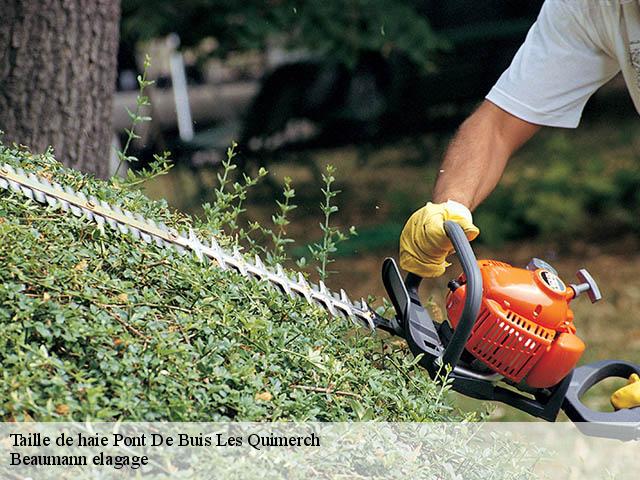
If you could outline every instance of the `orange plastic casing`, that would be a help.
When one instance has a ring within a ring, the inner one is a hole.
[[[467,344],[466,348],[472,355],[498,373],[517,383],[524,380],[527,385],[538,388],[550,387],[556,384],[575,367],[585,348],[584,344],[575,334],[573,315],[569,305],[575,294],[572,288],[567,286],[552,272],[542,269],[533,271],[513,267],[506,263],[490,260],[479,260],[478,264],[483,278],[483,299],[479,314]],[[465,278],[462,274],[457,281],[461,286],[447,295],[447,310],[449,321],[454,329],[457,325],[464,305],[465,291]]]

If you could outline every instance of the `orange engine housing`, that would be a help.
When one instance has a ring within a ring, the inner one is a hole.
[[[568,305],[576,293],[551,271],[545,269],[529,270],[514,267],[506,263],[490,260],[478,260],[483,282],[483,298],[479,314],[466,346],[467,351],[494,371],[517,383],[524,382],[531,387],[538,388],[551,387],[564,378],[575,366],[583,353],[585,345],[575,334],[572,311]],[[465,278],[462,274],[457,280],[460,286],[448,294],[446,304],[449,321],[455,330],[463,309],[465,297]]]

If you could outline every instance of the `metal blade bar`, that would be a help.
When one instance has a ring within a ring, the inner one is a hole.
[[[266,267],[258,255],[253,262],[248,261],[237,249],[232,252],[225,251],[213,237],[206,246],[191,229],[187,234],[179,232],[165,225],[132,213],[72,189],[49,181],[32,173],[26,173],[7,164],[0,164],[0,188],[20,193],[40,203],[55,206],[59,205],[63,210],[79,217],[83,216],[100,225],[107,224],[113,228],[149,243],[153,242],[162,247],[172,247],[181,252],[191,251],[199,260],[207,259],[214,262],[222,269],[232,268],[244,276],[263,280],[280,289],[285,295],[303,297],[310,303],[315,303],[334,316],[343,316],[373,330],[377,326],[386,327],[389,322],[374,312],[363,299],[359,303],[352,302],[343,290],[338,294],[327,289],[322,281],[318,285],[310,284],[300,272],[294,277],[289,275],[279,263],[273,268]]]

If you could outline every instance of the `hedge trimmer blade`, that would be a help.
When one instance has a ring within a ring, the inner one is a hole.
[[[303,297],[311,304],[316,304],[334,316],[343,316],[373,330],[378,327],[390,330],[390,322],[373,311],[363,299],[359,302],[352,302],[343,289],[338,293],[330,291],[322,281],[317,285],[308,282],[300,272],[296,274],[288,273],[280,264],[267,268],[257,254],[252,262],[248,260],[235,248],[233,252],[225,251],[212,236],[207,245],[202,242],[191,228],[188,233],[177,231],[165,225],[143,217],[106,202],[48,180],[33,173],[26,173],[7,164],[0,164],[0,188],[21,193],[27,197],[40,203],[54,207],[59,206],[64,212],[70,212],[77,217],[84,217],[101,226],[106,224],[124,234],[130,234],[133,238],[165,248],[174,248],[182,253],[190,251],[200,260],[207,259],[214,262],[222,269],[232,268],[244,276],[265,281],[289,296]]]

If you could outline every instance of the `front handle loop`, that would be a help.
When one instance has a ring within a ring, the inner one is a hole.
[[[451,221],[444,221],[444,228],[453,246],[457,257],[461,265],[467,281],[466,288],[465,304],[458,324],[442,356],[443,363],[452,367],[456,366],[468,340],[478,315],[482,300],[482,278],[474,252],[464,231],[458,223]],[[418,299],[418,291],[422,278],[410,272],[405,279],[405,285],[410,295]]]

